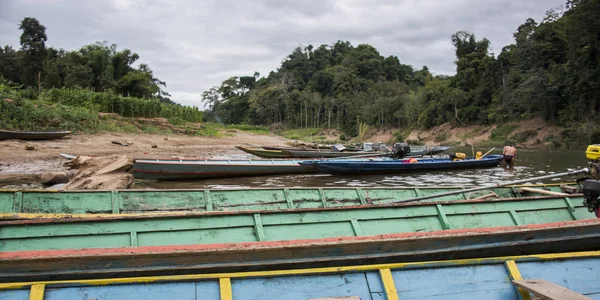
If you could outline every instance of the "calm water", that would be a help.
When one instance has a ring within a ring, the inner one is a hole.
[[[519,149],[516,167],[512,170],[506,170],[500,167],[482,169],[447,171],[424,172],[394,175],[338,176],[323,174],[289,175],[218,179],[191,181],[165,182],[136,180],[134,188],[167,189],[173,189],[182,188],[186,189],[221,188],[276,187],[342,187],[346,186],[357,187],[427,186],[462,186],[485,185],[511,181],[580,169],[586,166],[585,150],[557,150],[535,149]],[[217,159],[229,158],[234,159],[247,159],[254,158],[250,155],[240,155],[236,155],[213,157]],[[471,155],[471,148],[453,148],[450,152],[463,152]],[[558,178],[542,181],[547,183],[571,180],[573,178]],[[501,149],[493,151],[489,154],[501,154]],[[484,153],[488,151],[485,149],[478,149]],[[531,183],[541,183],[541,181],[531,181]]]

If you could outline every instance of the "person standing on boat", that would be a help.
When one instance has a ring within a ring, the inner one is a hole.
[[[510,143],[504,147],[502,165],[505,167],[507,165],[511,168],[513,168],[517,152],[516,148],[515,147],[514,148],[512,143]]]

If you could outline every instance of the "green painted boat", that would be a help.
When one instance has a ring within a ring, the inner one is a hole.
[[[159,180],[188,180],[231,177],[250,176],[278,175],[287,174],[300,174],[315,173],[317,169],[305,168],[300,165],[298,160],[199,160],[147,159],[135,159],[132,171],[134,177],[138,179]]]
[[[0,211],[2,218],[16,218],[16,214],[132,214],[166,212],[195,212],[259,210],[266,211],[361,206],[373,206],[391,204],[395,201],[464,189],[460,187],[406,187],[386,188],[272,188],[193,190],[125,190],[103,191],[30,191],[10,190],[0,191]],[[448,196],[426,201],[453,201],[462,200],[533,197],[548,193],[563,193],[563,188],[559,184],[491,188],[487,190]]]
[[[250,154],[263,158],[290,158],[289,154],[282,152],[284,151],[278,150],[268,150],[257,148],[251,148],[240,146],[234,146],[238,149]]]
[[[0,282],[31,280],[90,278],[111,274],[121,277],[133,274],[155,275],[182,274],[189,272],[224,272],[280,269],[284,268],[336,266],[352,263],[376,263],[455,259],[557,252],[599,250],[600,221],[581,204],[581,197],[573,196],[499,199],[494,201],[471,200],[460,202],[445,202],[373,207],[349,207],[287,211],[258,211],[191,213],[183,215],[118,216],[91,219],[63,218],[51,216],[47,219],[0,221]]]
[[[265,241],[286,241],[355,236],[370,236],[411,232],[429,232],[453,229],[487,228],[591,219],[596,217],[583,206],[581,197],[537,198],[513,198],[482,202],[478,201],[424,203],[398,206],[356,207],[344,207],[320,209],[301,209],[293,211],[252,211],[193,213],[185,215],[122,216],[87,219],[52,218],[43,220],[2,220],[0,234],[0,252],[61,249],[161,246],[193,244],[212,244]]]

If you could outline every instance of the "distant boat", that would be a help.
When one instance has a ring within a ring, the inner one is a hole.
[[[0,130],[0,140],[16,139],[25,140],[43,140],[58,139],[66,136],[72,133],[71,131],[47,132],[32,132],[14,131],[10,131]]]
[[[451,169],[461,169],[491,167],[497,166],[503,158],[501,155],[491,155],[478,159],[469,158],[462,160],[454,161],[449,158],[422,158],[412,162],[408,159],[398,160],[349,161],[329,160],[306,162],[300,162],[301,165],[311,169],[316,168],[319,172],[339,175],[343,174],[352,175],[376,174],[389,173],[396,173],[420,171],[425,171]]]
[[[234,146],[238,149],[250,154],[256,155],[256,156],[264,158],[291,158],[288,153],[285,153],[281,150],[268,150],[256,148],[251,148],[240,146]]]
[[[300,166],[299,160],[185,160],[163,159],[136,159],[132,170],[134,177],[139,179],[160,180],[186,180],[201,179],[252,176],[294,174],[312,173],[316,172],[316,170]]]

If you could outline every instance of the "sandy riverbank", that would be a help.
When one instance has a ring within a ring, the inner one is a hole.
[[[90,156],[127,155],[136,158],[166,158],[175,157],[208,159],[226,155],[243,156],[245,153],[233,147],[237,145],[284,145],[292,141],[276,135],[261,135],[238,131],[229,131],[227,136],[219,137],[207,137],[183,135],[161,135],[126,133],[79,134],[56,140],[38,141],[28,141],[10,140],[0,141],[0,187],[6,187],[10,184],[22,186],[32,181],[44,171],[50,171],[65,170],[62,164],[65,160],[58,155],[61,153]],[[27,145],[33,146],[35,150],[24,150]],[[128,146],[113,144],[113,141],[125,144],[129,142]]]

